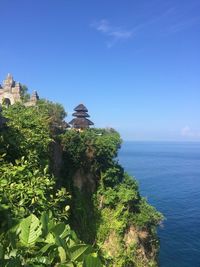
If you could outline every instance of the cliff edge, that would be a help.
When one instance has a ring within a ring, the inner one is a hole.
[[[140,195],[137,182],[134,178],[129,176],[118,162],[117,153],[121,143],[120,135],[113,129],[87,129],[81,132],[72,129],[68,130],[62,128],[65,112],[61,105],[39,100],[36,106],[26,107],[18,103],[3,109],[3,115],[7,120],[7,127],[0,130],[0,177],[0,210],[1,214],[0,225],[1,248],[0,259],[1,266],[11,266],[11,262],[18,266],[69,266],[97,266],[129,267],[134,266],[139,267],[158,266],[157,257],[159,249],[159,243],[155,229],[164,217]],[[35,237],[33,241],[28,243],[29,239],[24,240],[23,232],[25,224],[29,223],[29,230],[32,229],[33,218],[37,226],[30,237]],[[54,228],[51,224],[48,220],[53,220]],[[68,236],[66,230],[71,231]]]

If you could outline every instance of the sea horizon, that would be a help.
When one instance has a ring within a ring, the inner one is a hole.
[[[142,142],[140,143],[145,142],[149,142],[162,143],[166,142],[167,143],[200,143],[200,139],[199,141],[191,140],[187,141],[189,140],[135,140],[123,139],[122,137],[122,143],[127,142],[135,142],[139,143]]]
[[[157,208],[165,217],[162,227],[158,227],[158,234],[160,241],[160,254],[159,252],[160,267],[200,267],[200,231],[200,214],[199,210],[200,204],[200,142],[175,142],[130,141],[122,143],[118,158],[120,163],[129,174],[135,178],[138,182],[140,192],[143,197],[147,198],[148,202]]]

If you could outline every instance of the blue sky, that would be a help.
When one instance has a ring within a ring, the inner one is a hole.
[[[122,0],[41,0],[0,0],[0,31],[1,35],[0,44],[0,82],[4,79],[8,72],[12,73],[15,79],[28,86],[30,90],[37,90],[40,96],[62,104],[69,114],[66,120],[70,120],[73,108],[79,103],[83,103],[88,107],[91,118],[97,127],[113,127],[117,129],[125,140],[153,140],[200,141],[200,13],[200,0],[150,0]]]

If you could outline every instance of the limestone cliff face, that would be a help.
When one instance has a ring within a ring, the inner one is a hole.
[[[120,136],[113,130],[111,131],[94,129],[90,129],[82,132],[69,131],[64,134],[62,139],[63,153],[63,176],[65,180],[65,184],[70,187],[71,199],[71,214],[69,219],[72,227],[76,232],[80,239],[95,246],[101,252],[102,260],[106,266],[117,267],[153,267],[157,266],[157,256],[159,248],[159,243],[156,234],[156,228],[162,218],[161,214],[148,204],[146,200],[141,197],[138,188],[136,180],[128,175],[118,163],[115,157],[120,146]]]
[[[74,187],[78,188],[80,191],[85,190],[83,191],[87,191],[91,193],[95,192],[97,186],[96,177],[90,172],[86,172],[82,169],[78,169],[75,173],[72,178]]]
[[[122,251],[122,245],[125,249],[130,255],[130,259],[136,264],[134,265],[129,264],[126,266],[139,266],[144,267],[157,266],[157,260],[158,248],[156,244],[154,244],[154,240],[149,230],[145,229],[137,229],[133,224],[124,234],[122,239],[116,231],[112,230],[105,241],[102,246],[102,250],[106,253],[111,257],[117,258]],[[117,267],[122,265],[115,263],[112,267]]]
[[[105,207],[105,196],[102,195],[99,199],[98,203],[98,210],[94,210],[97,208],[94,204],[93,199],[96,195],[99,187],[100,179],[95,176],[92,172],[86,172],[81,168],[76,171],[72,177],[73,185],[74,188],[78,189],[79,197],[81,193],[82,198],[77,198],[76,194],[72,195],[76,203],[74,207],[84,205],[82,207],[84,210],[82,216],[83,218],[85,216],[85,228],[81,220],[82,218],[79,218],[79,223],[72,226],[75,228],[81,228],[80,235],[84,232],[89,231],[89,228],[95,229],[93,234],[91,234],[89,238],[84,240],[86,242],[90,242],[97,245],[105,257],[110,259],[110,264],[108,260],[105,266],[118,267],[154,267],[158,266],[158,259],[159,243],[157,237],[150,227],[144,226],[145,227],[140,227],[133,223],[131,224],[124,221],[123,214],[123,208],[121,213],[110,208]],[[106,234],[102,239],[101,232],[102,224],[106,225]],[[110,212],[110,216],[103,217],[105,212]],[[124,212],[127,213],[127,212],[124,208]],[[121,228],[118,226],[121,225]]]
[[[60,174],[63,162],[62,156],[63,152],[62,147],[59,143],[54,141],[55,142],[51,142],[50,147],[50,153],[51,167],[51,171],[56,177],[60,177]]]

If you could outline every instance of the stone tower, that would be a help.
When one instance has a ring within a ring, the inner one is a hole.
[[[21,93],[21,88],[20,84],[14,81],[12,75],[10,74],[8,74],[6,79],[3,81],[3,85],[1,86],[0,84],[0,103],[1,105],[4,101],[7,104],[11,104],[11,105],[15,103],[16,102],[21,102],[21,98],[20,91]]]
[[[38,100],[39,100],[39,95],[38,97],[37,91],[34,91],[31,96],[29,101],[23,104],[28,107],[29,106],[35,106]]]

